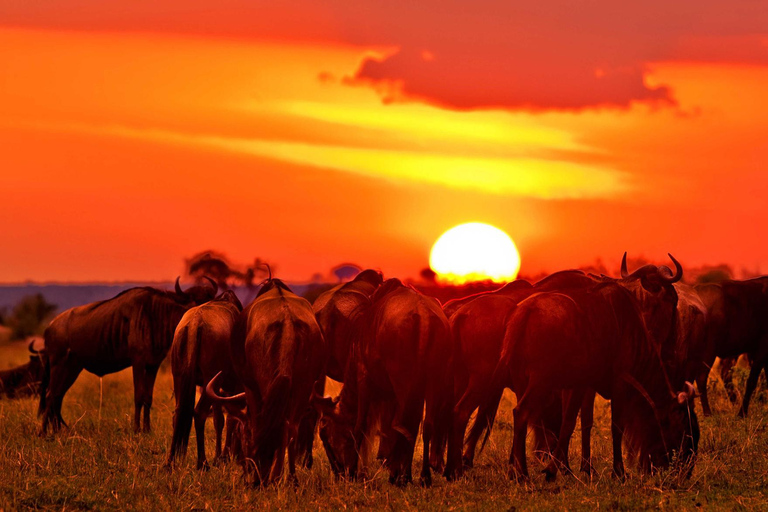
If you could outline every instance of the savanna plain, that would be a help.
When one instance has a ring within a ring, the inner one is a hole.
[[[529,456],[533,477],[528,485],[518,485],[507,478],[509,451],[511,447],[514,395],[506,393],[489,443],[475,462],[475,467],[454,483],[435,476],[432,488],[410,485],[401,489],[389,484],[384,470],[373,468],[369,481],[347,481],[334,478],[320,442],[316,439],[313,469],[298,469],[298,486],[285,479],[278,485],[262,489],[246,486],[240,466],[234,462],[215,464],[206,472],[196,471],[193,439],[186,459],[170,471],[163,468],[170,441],[174,406],[171,373],[166,367],[158,374],[152,411],[153,431],[147,435],[132,433],[133,391],[130,370],[107,376],[102,380],[84,371],[64,400],[63,416],[70,426],[56,436],[38,437],[37,399],[0,400],[0,510],[34,509],[51,510],[215,510],[245,509],[332,510],[363,509],[420,510],[631,510],[657,509],[676,510],[768,510],[768,445],[766,391],[761,384],[748,419],[736,418],[737,406],[730,403],[715,370],[710,377],[713,416],[705,418],[698,410],[702,434],[695,468],[689,480],[672,471],[645,476],[634,469],[623,483],[611,477],[610,404],[597,398],[592,444],[595,474],[590,478],[581,473],[559,477],[549,484],[537,470],[544,468],[536,458]],[[4,369],[29,360],[25,343],[10,343],[0,346],[0,366]],[[206,436],[208,458],[213,459],[214,445],[213,424],[208,420]],[[578,429],[571,447],[572,466],[577,469],[580,446]],[[743,389],[747,371],[737,366],[734,378],[737,389]],[[417,447],[414,466],[418,472],[421,450]],[[329,386],[329,393],[337,393],[338,387]]]

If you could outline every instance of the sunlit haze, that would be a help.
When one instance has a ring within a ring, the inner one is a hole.
[[[425,3],[384,6],[366,2],[347,8],[336,4],[240,2],[210,9],[174,0],[148,3],[65,0],[40,10],[34,2],[11,2],[0,17],[0,135],[3,141],[0,213],[3,223],[0,282],[170,280],[184,269],[184,259],[205,249],[220,251],[236,262],[270,261],[281,278],[306,281],[344,262],[381,269],[386,276],[415,277],[426,267],[433,242],[446,230],[469,219],[481,219],[512,235],[524,259],[522,273],[529,275],[602,261],[616,273],[622,252],[661,260],[671,251],[686,267],[724,263],[753,272],[768,271],[766,133],[768,126],[768,10],[749,2],[702,2],[693,18],[688,8],[654,3],[627,10],[612,2],[597,1],[576,12],[553,3],[532,11],[516,3],[488,2],[471,14],[462,4]]]

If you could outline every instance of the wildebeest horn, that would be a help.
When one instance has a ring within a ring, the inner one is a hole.
[[[660,275],[660,278],[665,282],[670,284],[675,283],[681,280],[683,275],[683,269],[680,263],[668,252],[668,255],[675,265],[676,269],[675,275],[671,277],[667,277],[663,275]]]
[[[627,253],[625,250],[625,252],[622,259],[621,266],[621,278],[625,278],[629,277],[629,273],[627,269],[627,260],[626,262],[627,257]]]
[[[33,348],[35,341],[33,340],[29,342],[28,347],[29,352],[35,355],[39,355],[39,351],[38,351]]]
[[[178,276],[176,281],[175,284],[175,292],[178,294],[183,294],[183,292],[180,286],[180,276]]]
[[[218,290],[218,285],[216,281],[211,278],[207,276],[202,276],[210,282],[212,286],[214,291],[213,292],[214,296],[217,294]]]
[[[268,271],[268,276],[269,274],[268,280],[271,281],[272,279],[272,273],[271,268],[269,264],[265,262],[264,264],[266,267]]]
[[[223,397],[218,395],[215,390],[215,383],[218,379],[222,373],[221,371],[216,374],[206,386],[205,391],[206,395],[210,398],[215,402],[220,403],[240,403],[245,407],[245,400],[246,396],[244,392],[230,397]]]

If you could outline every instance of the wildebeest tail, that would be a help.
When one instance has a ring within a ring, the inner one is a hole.
[[[47,351],[46,351],[41,354],[44,362],[43,374],[40,386],[40,398],[38,410],[38,417],[42,415],[46,408],[46,398],[47,392],[50,382],[51,369],[49,355]],[[50,335],[47,328],[44,334],[45,346],[51,346],[48,341]]]
[[[174,426],[168,463],[177,455],[183,458],[186,454],[190,433],[194,418],[196,384],[195,375],[204,325],[199,322],[197,329],[191,330],[188,326],[184,328],[184,332],[180,340],[182,343],[180,353],[175,351],[171,354],[176,406],[174,413]]]
[[[516,307],[506,320],[506,327],[502,347],[501,356],[491,380],[492,384],[488,394],[488,400],[480,406],[480,410],[472,428],[487,428],[480,449],[482,451],[490,435],[498,408],[504,389],[511,386],[512,373],[512,367],[515,362],[514,353],[516,347],[525,334],[529,313],[527,308]],[[483,423],[477,424],[478,420]],[[482,411],[486,412],[481,416]]]
[[[254,437],[254,443],[256,447],[255,457],[259,471],[265,472],[258,477],[264,482],[269,478],[269,472],[277,452],[281,445],[284,432],[286,425],[291,386],[291,379],[285,375],[279,375],[272,382],[267,391],[263,405],[256,422],[256,429]]]

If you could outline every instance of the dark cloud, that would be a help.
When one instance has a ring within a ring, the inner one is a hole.
[[[646,79],[649,64],[660,61],[681,60],[748,63],[768,66],[768,11],[761,0],[651,0],[640,2],[548,0],[543,2],[484,0],[470,2],[456,0],[325,2],[298,0],[291,2],[227,0],[214,6],[201,0],[152,2],[79,0],[66,0],[38,9],[35,2],[6,2],[2,14],[5,25],[104,30],[141,30],[245,38],[263,38],[340,43],[393,48],[385,57],[365,59],[357,70],[351,70],[346,83],[375,87],[385,101],[418,100],[458,109],[497,108],[533,110],[573,110],[596,107],[626,107],[633,102],[675,104],[674,93],[667,84],[650,85]]]

